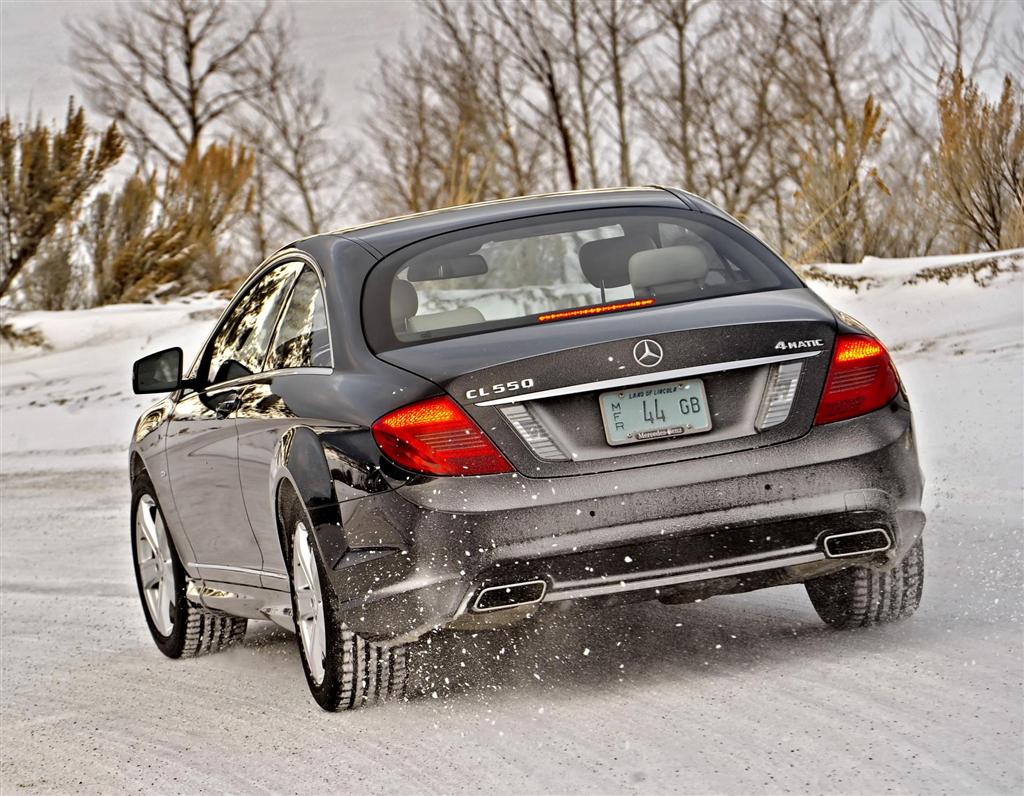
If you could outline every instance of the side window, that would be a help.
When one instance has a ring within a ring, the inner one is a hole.
[[[273,269],[253,285],[220,327],[211,345],[206,376],[207,384],[215,384],[259,372],[262,366],[281,306],[294,276],[301,266],[297,263],[287,263]]]
[[[332,359],[325,307],[318,277],[310,268],[306,268],[296,282],[275,337],[268,365],[269,370],[304,367],[332,367]]]

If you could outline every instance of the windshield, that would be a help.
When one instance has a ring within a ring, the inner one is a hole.
[[[375,350],[387,350],[419,342],[529,324],[552,324],[597,315],[736,294],[801,286],[799,280],[769,249],[735,225],[705,214],[667,211],[603,210],[514,220],[439,236],[406,248],[379,263],[371,274],[363,308],[368,339]]]

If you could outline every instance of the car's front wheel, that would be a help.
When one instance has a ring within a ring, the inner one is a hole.
[[[131,523],[132,527],[131,541],[137,586],[146,621],[156,646],[170,658],[190,657],[222,649],[244,637],[247,623],[245,619],[208,611],[189,601],[186,595],[187,577],[170,536],[151,481],[145,473],[140,473],[133,482]]]
[[[887,571],[863,567],[853,567],[805,582],[805,586],[813,606],[822,620],[837,628],[861,627],[908,617],[916,611],[921,601],[924,578],[923,537],[920,537],[900,562]]]
[[[406,684],[406,646],[374,643],[345,628],[339,618],[336,606],[337,600],[327,578],[304,512],[293,501],[286,526],[291,529],[289,549],[293,615],[295,620],[300,656],[310,692],[322,709],[329,711],[347,710],[378,701],[403,698]]]

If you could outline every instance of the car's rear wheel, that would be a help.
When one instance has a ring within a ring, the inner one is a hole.
[[[170,658],[190,657],[222,649],[244,637],[247,623],[245,619],[208,611],[189,601],[186,595],[187,577],[170,536],[150,479],[143,472],[135,478],[133,485],[131,523],[132,527],[132,549],[137,586],[146,621],[156,646]]]
[[[822,620],[837,628],[861,627],[908,617],[916,611],[921,601],[924,578],[923,536],[915,543],[901,561],[889,570],[879,570],[863,567],[854,567],[808,581],[805,586],[813,606]]]
[[[402,698],[405,692],[407,648],[403,645],[389,645],[372,642],[345,628],[338,616],[337,599],[326,576],[324,567],[310,531],[306,513],[297,506],[297,501],[292,501],[283,513],[284,527],[292,529],[288,549],[293,611],[300,656],[309,689],[316,702],[326,711],[348,710],[379,701]]]

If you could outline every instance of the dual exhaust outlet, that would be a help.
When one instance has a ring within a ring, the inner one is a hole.
[[[879,528],[825,535],[822,541],[822,547],[827,558],[840,558],[888,551],[892,546],[892,540],[887,530]]]
[[[547,581],[539,579],[487,587],[481,590],[471,604],[471,612],[484,613],[539,604],[547,593]],[[888,551],[892,546],[892,538],[887,530],[880,528],[838,533],[829,533],[822,538],[821,546],[826,558],[833,559],[871,554]],[[715,577],[714,569],[706,570],[707,576]]]

